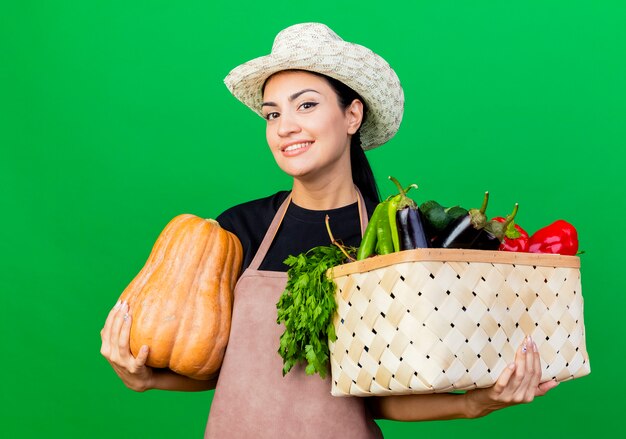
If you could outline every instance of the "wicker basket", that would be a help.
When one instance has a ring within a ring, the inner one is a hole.
[[[336,267],[329,272],[337,285],[336,297],[338,309],[333,322],[338,339],[330,344],[333,396],[354,395],[358,396],[445,392],[492,386],[507,365],[514,360],[516,350],[526,335],[532,335],[539,348],[542,364],[542,381],[553,379],[563,381],[589,374],[590,368],[585,342],[579,258],[574,256],[447,249],[421,249],[394,253]]]

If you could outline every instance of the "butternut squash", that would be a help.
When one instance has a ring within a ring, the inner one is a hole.
[[[158,368],[168,368],[182,375],[201,380],[211,378],[220,368],[229,337],[234,287],[240,272],[242,260],[242,246],[235,235],[221,228],[215,220],[201,218],[188,214],[175,216],[160,234],[145,265],[120,296],[120,300],[127,301],[133,318],[130,334],[130,350],[136,356],[144,343],[150,347],[147,365]]]

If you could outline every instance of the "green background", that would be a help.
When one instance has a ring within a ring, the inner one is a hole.
[[[563,384],[543,398],[472,421],[408,423],[380,422],[386,438],[462,435],[466,437],[589,437],[601,427],[620,432],[623,426],[624,307],[623,262],[625,204],[623,175],[626,128],[626,5],[620,1],[445,1],[361,2],[216,1],[24,1],[0,3],[0,152],[1,337],[0,436],[9,438],[48,437],[201,437],[213,392],[187,393],[153,391],[141,394],[127,390],[100,354],[100,330],[110,307],[145,261],[159,232],[173,216],[184,212],[214,218],[227,207],[289,187],[289,181],[275,165],[264,140],[264,122],[230,95],[221,81],[233,66],[269,52],[275,34],[291,23],[323,21],[345,39],[363,44],[384,56],[397,71],[406,93],[406,108],[401,129],[392,142],[368,154],[384,195],[394,190],[385,177],[392,173],[404,183],[419,183],[416,201],[434,198],[445,204],[478,205],[485,190],[491,191],[490,214],[501,215],[520,202],[519,223],[531,232],[561,217],[573,223],[579,230],[588,346],[592,368],[590,376]]]

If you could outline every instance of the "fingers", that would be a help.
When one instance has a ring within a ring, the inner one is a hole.
[[[535,343],[529,335],[524,342],[526,350],[525,355],[525,370],[524,376],[520,385],[517,401],[520,402],[531,402],[534,397],[535,390],[538,383],[536,379],[536,372],[538,369],[536,366],[536,359],[538,359],[538,350]]]
[[[106,357],[110,356],[111,340],[111,333],[114,320],[121,305],[119,300],[114,307],[110,310],[107,316],[104,327],[101,331],[101,338],[102,342],[101,349],[101,354]]]
[[[522,350],[524,353],[523,357],[524,367],[523,374],[518,391],[518,396],[517,400],[520,402],[528,402],[527,397],[531,392],[534,397],[534,387],[530,387],[534,377],[535,356],[538,351],[533,347],[535,346],[531,336],[527,336],[524,340]]]
[[[534,357],[535,357],[534,353],[536,352],[535,345],[530,335],[525,340],[526,353],[525,354],[525,370],[527,376],[532,376],[534,369],[534,363],[535,365]]]
[[[511,393],[513,399],[516,400],[516,395],[517,395],[525,377],[526,372],[527,368],[527,356],[528,348],[526,343],[527,339],[526,338],[518,348],[515,358],[515,372],[508,386]]]
[[[109,362],[116,373],[128,388],[138,391],[143,391],[151,387],[153,373],[152,368],[146,365],[149,354],[149,346],[142,346],[135,359],[130,350],[130,334],[132,323],[128,302],[119,302],[110,310],[101,333],[102,342],[101,353]]]
[[[498,395],[498,398],[507,403],[520,403],[526,400],[531,379],[535,366],[535,362],[532,341],[529,342],[529,337],[526,337],[518,348],[515,356],[514,363],[510,364],[500,376],[494,388]]]
[[[523,380],[526,367],[526,356],[527,346],[526,348],[525,340],[518,348],[516,352],[515,358],[513,363],[509,364],[499,377],[494,387],[495,394],[504,401],[512,401]]]
[[[539,383],[541,380],[541,359],[539,353],[539,349],[537,345],[529,335],[524,340],[522,347],[522,354],[524,357],[524,369],[522,378],[514,399],[517,402],[531,402],[535,397],[539,391]]]
[[[494,389],[496,393],[501,394],[505,390],[511,379],[515,371],[516,365],[515,363],[510,363],[506,368],[501,374],[495,384]]]
[[[531,356],[533,360],[532,369],[532,373],[530,377],[530,380],[526,397],[526,401],[531,402],[536,395],[538,388],[539,383],[541,379],[542,374],[542,370],[540,356],[538,348],[536,342],[532,341],[532,354]]]
[[[145,365],[146,362],[148,357],[149,352],[149,348],[147,345],[143,345],[140,350],[136,358],[136,365],[140,367]]]
[[[125,302],[122,307],[122,318],[120,324],[120,329],[118,337],[118,344],[121,355],[124,356],[130,351],[129,345],[130,335],[131,322],[132,318],[129,311],[128,305]]]
[[[543,383],[541,383],[537,386],[537,390],[535,394],[535,396],[541,396],[545,395],[548,391],[558,386],[559,384],[560,383],[553,379],[553,380],[548,381]]]
[[[129,347],[130,329],[131,326],[128,302],[118,302],[109,313],[103,329],[101,333],[102,342],[101,353],[109,362],[114,363],[123,367],[126,367],[132,358]]]
[[[106,319],[105,324],[102,330],[101,331],[101,337],[104,338],[104,335],[109,333],[112,319],[117,309],[121,304],[121,303],[118,299],[118,301],[115,305],[109,312]]]
[[[130,332],[132,324],[132,316],[130,313],[130,309],[127,307],[122,319],[122,323],[119,335],[119,339],[118,343],[120,360],[124,363],[133,363],[136,368],[143,366],[146,362],[149,353],[149,349],[147,345],[143,345],[136,357],[134,357],[130,347]]]
[[[559,384],[554,380],[541,383],[542,368],[539,350],[537,345],[529,335],[523,341],[518,348],[515,357],[514,362],[507,366],[501,374],[493,387],[489,389],[487,395],[491,403],[499,407],[504,407],[517,404],[531,402],[537,396],[541,396]]]
[[[111,350],[110,355],[112,360],[116,362],[120,362],[120,345],[119,347],[120,333],[121,329],[124,322],[124,318],[127,314],[128,310],[128,306],[126,302],[122,302],[119,308],[117,309],[112,321],[110,338],[111,342]]]

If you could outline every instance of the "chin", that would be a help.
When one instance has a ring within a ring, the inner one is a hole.
[[[277,160],[277,164],[282,171],[288,175],[295,178],[298,177],[304,177],[310,174],[314,171],[310,163],[305,163],[300,166],[298,166],[293,163],[286,163],[281,160]]]
[[[299,169],[289,169],[281,168],[285,173],[291,177],[296,178],[305,178],[308,176],[312,175],[312,174],[311,170]]]

